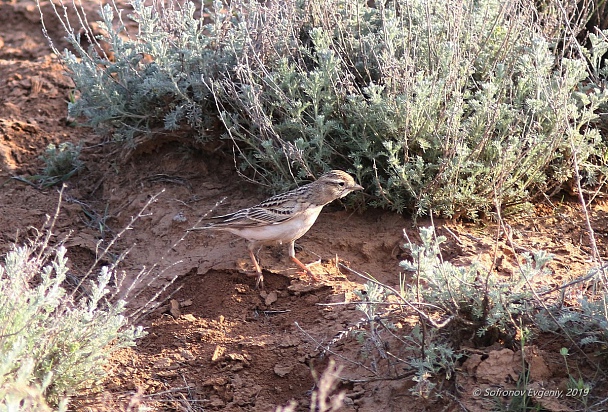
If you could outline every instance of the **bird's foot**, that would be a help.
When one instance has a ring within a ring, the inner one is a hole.
[[[301,269],[302,269],[302,272],[298,272],[298,274],[305,274],[309,276],[313,281],[318,282],[320,279],[312,273],[308,266],[310,265],[305,265],[296,258],[295,257],[291,257],[292,261]]]
[[[264,278],[262,273],[260,272],[261,273],[257,273],[257,277],[255,287],[256,290],[264,290],[264,281],[263,283]]]
[[[243,274],[249,278],[252,277],[256,277],[255,284],[255,288],[253,288],[257,290],[259,289],[263,290],[264,288],[264,277],[262,273],[257,273],[256,271],[246,270],[242,269],[239,273]]]

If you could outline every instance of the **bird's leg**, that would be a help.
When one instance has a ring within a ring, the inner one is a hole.
[[[250,257],[257,273],[257,277],[255,289],[260,289],[258,288],[264,289],[263,279],[263,275],[262,270],[256,258],[254,251],[255,245],[256,247],[255,243],[250,243],[249,248],[248,246]]]
[[[304,270],[307,275],[315,281],[319,281],[319,280],[310,270],[310,269],[299,260],[295,257],[295,241],[291,241],[288,250],[289,256],[294,263],[303,270]]]

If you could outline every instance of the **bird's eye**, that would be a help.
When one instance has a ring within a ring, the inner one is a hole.
[[[345,186],[345,182],[341,181],[337,184],[341,187],[344,187]]]

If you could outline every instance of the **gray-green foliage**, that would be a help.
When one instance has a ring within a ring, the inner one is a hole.
[[[192,128],[198,138],[210,138],[209,128],[219,117],[240,158],[240,167],[275,189],[330,168],[343,168],[354,173],[374,196],[373,205],[423,214],[431,210],[446,215],[464,214],[473,217],[498,205],[509,206],[520,204],[536,193],[550,191],[572,177],[572,152],[574,148],[587,183],[594,184],[604,173],[606,147],[598,132],[589,126],[599,105],[608,99],[607,94],[591,87],[582,90],[581,81],[587,77],[586,60],[555,55],[556,41],[544,37],[533,1],[479,1],[401,0],[368,6],[365,0],[259,2],[252,0],[213,3],[203,20],[192,3],[146,6],[138,0],[132,2],[139,33],[128,35],[119,17],[109,5],[102,10],[104,38],[113,48],[113,60],[94,48],[83,50],[75,30],[65,26],[78,57],[68,51],[63,55],[80,95],[70,109],[73,116],[85,115],[91,123],[133,143],[133,137],[163,127],[168,130]]]
[[[516,332],[521,329],[521,325],[534,321],[531,315],[540,309],[536,295],[531,289],[536,277],[551,274],[547,266],[553,257],[543,252],[536,252],[532,255],[525,255],[519,272],[508,278],[500,276],[476,263],[465,266],[456,266],[444,260],[441,255],[440,246],[447,238],[435,235],[434,227],[420,228],[420,243],[409,242],[403,246],[411,252],[411,258],[399,263],[409,276],[407,282],[402,279],[399,290],[370,278],[363,291],[355,292],[361,301],[355,307],[365,315],[361,322],[350,328],[362,346],[362,351],[375,373],[383,359],[390,359],[393,363],[389,371],[413,370],[415,384],[411,391],[426,398],[434,388],[433,377],[443,375],[448,380],[455,374],[457,360],[462,356],[460,345],[473,339],[476,335],[480,337],[488,336],[487,344],[492,344],[502,338],[515,339]],[[411,322],[412,317],[420,320],[412,328],[394,325]],[[400,353],[398,360],[388,353]]]
[[[105,5],[101,11],[100,27],[105,35],[102,40],[112,45],[112,55],[107,55],[91,32],[88,39],[96,45],[86,51],[80,44],[80,34],[70,33],[69,40],[78,53],[78,58],[67,50],[64,54],[64,60],[70,69],[80,95],[68,108],[71,116],[87,116],[91,125],[113,133],[118,138],[132,142],[133,137],[159,127],[171,130],[188,125],[197,131],[202,138],[210,124],[208,103],[210,94],[203,82],[204,78],[215,77],[220,69],[224,71],[226,65],[215,51],[216,38],[204,34],[205,27],[198,18],[194,18],[195,4],[187,2],[182,7],[172,2],[166,9],[155,6],[145,6],[143,1],[134,0],[132,4],[135,11],[129,16],[140,26],[136,37],[131,37],[122,24],[115,26],[115,10],[109,5]]]
[[[543,331],[562,332],[574,337],[575,341],[582,346],[589,345],[598,345],[605,348],[608,343],[608,295],[604,292],[592,297],[582,297],[579,301],[579,305],[575,306],[568,306],[561,304],[552,305],[541,311],[535,316],[535,320],[539,327]],[[597,274],[598,270],[592,270]]]
[[[394,322],[401,322],[400,316],[394,312],[393,308],[386,310],[390,301],[394,304],[403,301],[404,295],[399,295],[399,299],[393,299],[399,292],[375,281],[368,281],[364,286],[363,290],[353,292],[361,301],[354,307],[366,316],[349,330],[350,334],[354,336],[361,345],[361,353],[375,373],[380,374],[380,367],[386,359],[390,359],[389,352],[397,351],[402,355],[388,372],[392,373],[402,370],[413,370],[415,385],[410,391],[426,398],[435,386],[428,378],[442,374],[447,379],[452,379],[456,366],[456,362],[462,355],[456,352],[448,338],[438,329],[425,328],[424,334],[420,325],[416,325],[405,333],[395,326]],[[388,343],[395,335],[399,338],[396,344],[399,348],[395,349],[395,343]],[[340,333],[337,339],[342,338],[346,333]],[[405,365],[398,363],[406,359]]]
[[[511,278],[501,278],[490,270],[474,263],[468,266],[456,266],[442,259],[439,247],[447,239],[442,236],[435,236],[434,227],[420,228],[421,244],[408,243],[404,245],[411,252],[412,260],[405,260],[400,263],[403,269],[414,274],[415,280],[408,286],[404,288],[404,295],[409,299],[419,299],[432,305],[444,319],[451,318],[453,323],[461,330],[467,329],[471,332],[481,336],[492,328],[504,333],[511,333],[518,325],[513,318],[525,317],[534,306],[534,297],[530,290],[530,283],[535,277],[550,274],[547,264],[552,260],[552,255],[541,251],[523,255],[525,261]]]
[[[409,361],[410,365],[415,372],[415,377],[412,379],[417,383],[409,390],[414,394],[426,398],[436,386],[430,378],[443,375],[448,381],[456,372],[457,362],[462,356],[444,336],[441,336],[441,331],[437,329],[430,329],[424,334],[420,325],[415,325],[409,334],[403,337],[404,342],[408,342],[407,350],[414,354],[422,353],[425,356],[410,356]]]
[[[361,320],[337,336],[330,345],[350,334],[356,336],[366,363],[375,374],[380,374],[379,366],[390,365],[386,372],[389,376],[402,371],[413,371],[413,379],[416,383],[410,391],[425,398],[435,389],[434,377],[442,375],[449,380],[456,371],[456,362],[463,354],[461,348],[470,346],[472,340],[481,345],[491,345],[499,341],[518,341],[522,349],[528,347],[533,336],[539,332],[553,332],[571,344],[596,348],[603,357],[608,339],[608,296],[603,288],[599,293],[580,299],[580,306],[564,305],[563,296],[579,290],[581,282],[594,282],[595,288],[602,288],[605,267],[593,269],[586,276],[570,281],[562,287],[548,290],[546,286],[535,289],[535,285],[542,285],[551,274],[549,266],[554,256],[542,251],[521,254],[517,268],[509,278],[475,263],[463,266],[456,266],[444,260],[440,248],[447,238],[435,234],[434,226],[419,229],[420,243],[408,242],[404,246],[410,253],[410,258],[399,263],[408,276],[401,278],[399,289],[381,283],[369,276],[363,290],[354,292],[359,299],[355,307],[364,315]],[[579,389],[583,399],[590,391],[584,380],[570,376],[569,385]],[[525,388],[529,377],[525,372],[521,377]]]
[[[79,158],[81,149],[81,145],[75,145],[70,142],[64,142],[57,145],[50,143],[41,157],[45,164],[42,175],[34,176],[34,180],[38,180],[43,186],[48,187],[64,181],[68,179],[83,168],[83,163]]]
[[[0,266],[0,347],[0,410],[45,410],[45,402],[65,410],[69,396],[76,394],[80,389],[94,387],[104,375],[104,366],[114,349],[133,345],[136,338],[143,335],[142,329],[129,326],[123,313],[125,309],[125,301],[113,303],[106,301],[113,272],[103,267],[96,281],[90,281],[90,295],[77,301],[64,288],[63,283],[68,272],[65,246],[47,247],[39,240],[28,246],[16,246],[3,257],[3,262]]]

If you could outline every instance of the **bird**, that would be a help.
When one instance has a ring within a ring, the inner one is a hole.
[[[209,218],[209,222],[203,226],[190,229],[193,230],[213,230],[228,231],[249,241],[248,248],[250,258],[257,273],[256,288],[263,287],[263,274],[255,254],[262,245],[288,243],[288,253],[291,260],[314,280],[318,280],[306,266],[295,255],[295,241],[302,237],[312,227],[324,206],[333,201],[344,197],[350,193],[364,189],[361,185],[357,184],[351,175],[341,170],[331,170],[312,182],[287,192],[275,195],[254,206],[223,215]]]

